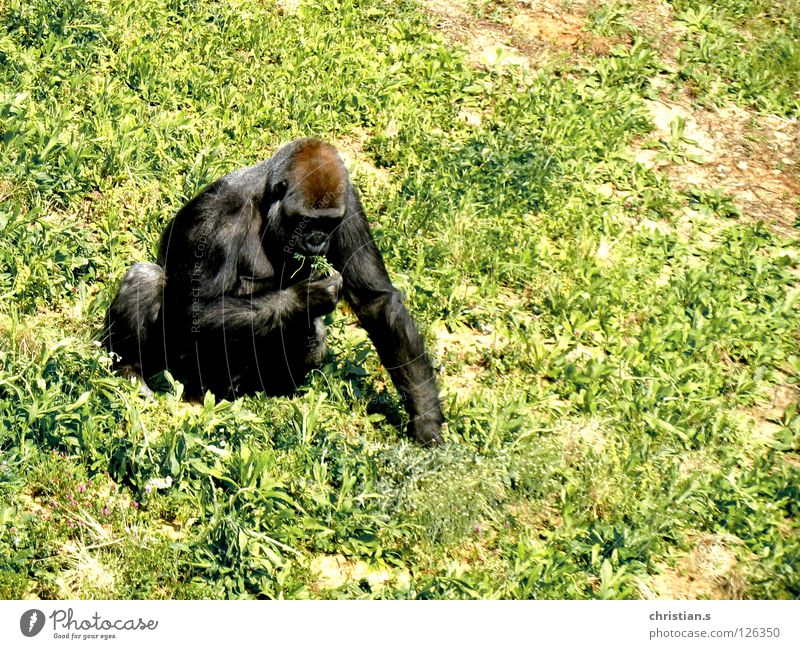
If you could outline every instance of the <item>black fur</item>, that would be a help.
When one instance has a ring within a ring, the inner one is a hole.
[[[268,161],[231,173],[209,186],[179,211],[162,235],[157,264],[138,263],[128,270],[108,313],[107,348],[115,354],[117,370],[149,379],[166,368],[185,385],[188,395],[199,396],[207,389],[221,397],[263,391],[269,394],[291,394],[313,368],[320,366],[326,334],[320,317],[333,311],[340,296],[345,298],[368,333],[402,397],[410,417],[409,434],[423,444],[439,444],[443,418],[433,371],[416,326],[389,278],[372,236],[357,194],[334,148],[318,140],[308,139],[291,142]],[[298,263],[294,255],[324,255],[338,272],[324,279],[311,276],[310,263]]]

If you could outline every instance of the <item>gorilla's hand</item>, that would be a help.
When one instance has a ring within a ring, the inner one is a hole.
[[[336,272],[330,276],[320,279],[311,279],[300,282],[293,287],[299,300],[307,306],[308,313],[313,317],[318,317],[332,312],[335,308],[340,296],[342,287],[342,276]]]

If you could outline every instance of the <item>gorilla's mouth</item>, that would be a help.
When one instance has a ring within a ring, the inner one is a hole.
[[[303,245],[301,252],[304,256],[320,256],[324,254],[327,250],[327,242],[314,246],[308,245]]]
[[[311,232],[302,241],[301,246],[303,254],[310,256],[317,256],[322,254],[327,251],[328,245],[328,237],[324,233],[318,232]]]

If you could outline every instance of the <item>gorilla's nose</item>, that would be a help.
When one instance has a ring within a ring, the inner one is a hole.
[[[326,235],[321,232],[316,231],[309,233],[306,239],[307,243],[312,246],[319,246],[323,244],[326,240]]]

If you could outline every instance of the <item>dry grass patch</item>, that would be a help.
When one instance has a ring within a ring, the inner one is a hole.
[[[661,572],[640,585],[641,595],[646,599],[668,599],[685,600],[708,599],[740,599],[744,595],[746,583],[742,573],[742,568],[732,548],[742,544],[741,540],[731,534],[697,534],[692,549],[684,556],[677,560],[674,566],[662,566]]]
[[[61,592],[60,597],[64,599],[77,599],[94,598],[103,599],[114,598],[115,580],[114,572],[101,562],[94,552],[80,543],[66,544],[62,547],[62,556],[68,567],[57,579],[57,583]]]
[[[390,571],[389,569],[372,567],[362,561],[358,561],[340,554],[320,555],[312,559],[310,569],[315,575],[314,581],[310,583],[311,590],[317,592],[336,590],[348,584],[359,584],[366,582],[373,591],[391,585],[402,587],[410,584],[410,575],[405,571]]]

